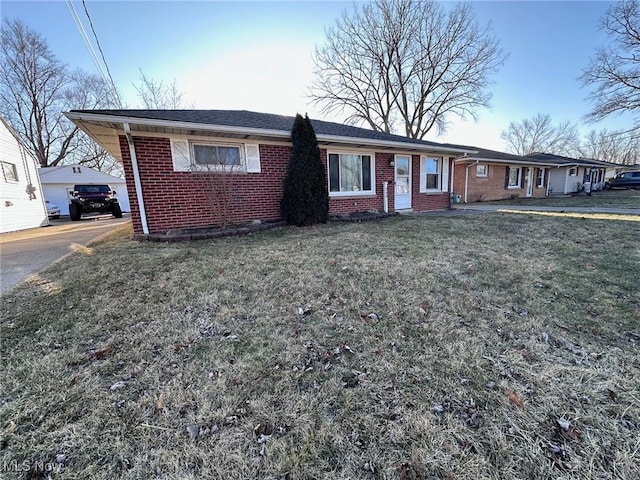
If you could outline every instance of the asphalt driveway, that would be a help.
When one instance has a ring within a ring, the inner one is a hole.
[[[26,230],[0,235],[0,293],[4,293],[30,276],[42,270],[66,255],[80,248],[103,234],[120,226],[130,221],[129,215],[117,220],[109,215],[85,218],[73,223],[69,219],[51,220],[51,226]]]

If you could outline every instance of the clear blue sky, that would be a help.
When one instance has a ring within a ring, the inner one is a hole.
[[[313,118],[322,118],[305,95],[312,78],[312,56],[315,46],[323,43],[325,27],[331,25],[343,10],[351,10],[352,2],[323,1],[195,2],[160,1],[88,1],[87,6],[113,76],[129,107],[139,106],[132,84],[139,76],[139,68],[155,79],[169,81],[175,78],[187,101],[196,108],[242,109],[291,115],[307,112]],[[510,2],[477,1],[472,3],[479,22],[491,22],[494,33],[509,56],[504,66],[494,78],[492,109],[479,111],[479,122],[454,122],[447,134],[441,136],[429,135],[431,140],[480,146],[501,150],[506,148],[499,134],[512,121],[530,117],[538,113],[549,113],[555,121],[580,121],[590,107],[585,99],[587,92],[577,79],[596,48],[607,40],[598,29],[599,20],[611,4],[604,2]],[[60,59],[72,66],[95,72],[95,67],[64,1],[3,1],[0,5],[2,18],[19,18],[46,38],[51,48]],[[592,128],[631,128],[631,118],[618,117],[595,125],[582,127],[585,132]],[[88,23],[81,1],[74,1],[75,8],[88,30]]]

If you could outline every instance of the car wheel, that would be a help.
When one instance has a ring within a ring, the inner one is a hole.
[[[69,206],[69,212],[70,218],[72,221],[76,221],[80,220],[81,214],[81,212],[79,206],[72,202]]]
[[[118,203],[114,203],[113,206],[112,212],[114,217],[117,218],[122,218],[122,213],[120,205]]]

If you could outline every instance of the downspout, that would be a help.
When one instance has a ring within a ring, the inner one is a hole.
[[[138,165],[136,152],[129,124],[127,123],[122,123],[129,147],[130,157],[131,157],[134,180],[134,184],[136,189],[136,193],[143,232],[143,234],[148,235],[149,231],[147,222],[146,211],[144,203],[142,188]]]
[[[388,185],[389,181],[385,181],[384,183],[383,181],[383,208],[385,213],[388,213]]]
[[[468,203],[467,198],[468,186],[469,168],[475,165],[476,167],[479,163],[479,159],[478,161],[477,159],[475,163],[470,163],[470,164],[466,166],[465,173],[465,178],[464,199],[464,203]]]
[[[452,196],[455,192],[454,191],[455,184],[454,186],[455,163],[455,159],[452,157],[450,158],[449,159],[450,165],[449,170],[450,174],[449,181],[449,209],[452,209]]]

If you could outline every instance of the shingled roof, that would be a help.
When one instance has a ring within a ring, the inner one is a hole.
[[[596,166],[605,167],[614,165],[609,162],[605,162],[593,159],[577,159],[560,155],[545,153],[533,153],[525,156],[525,158],[536,159],[534,160],[549,162],[555,162],[562,165]]]
[[[477,153],[472,154],[465,158],[459,158],[458,161],[473,161],[478,160],[490,162],[521,164],[533,164],[547,166],[554,166],[564,163],[558,160],[543,158],[535,158],[528,156],[524,156],[476,147],[467,147],[471,149],[477,150]]]
[[[294,121],[294,117],[240,110],[125,110],[71,110],[70,118],[77,114],[87,114],[126,118],[130,118],[168,122],[190,123],[196,125],[235,127],[271,131],[280,131],[284,134],[290,134]],[[395,142],[432,147],[440,149],[449,148],[454,151],[467,152],[474,151],[469,147],[465,146],[414,139],[406,137],[333,122],[310,119],[315,131],[318,136],[325,135],[388,142]]]

